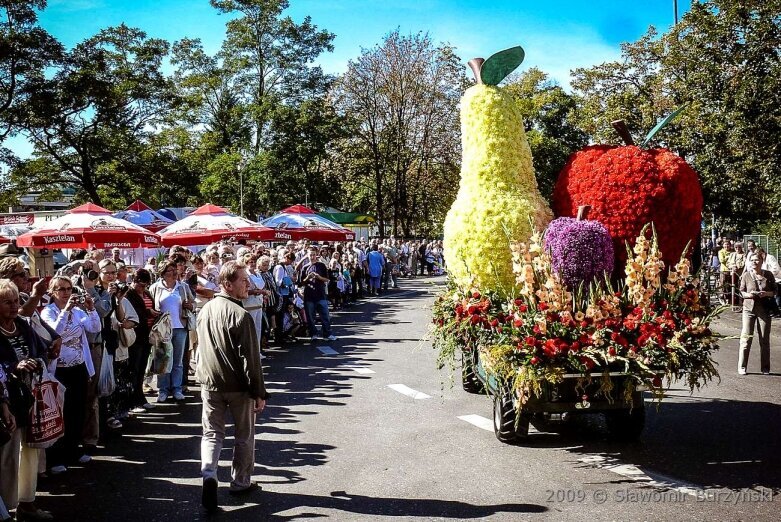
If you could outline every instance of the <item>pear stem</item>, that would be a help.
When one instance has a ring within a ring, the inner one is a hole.
[[[476,81],[479,85],[483,83],[481,76],[481,68],[486,59],[480,58],[474,58],[469,60],[468,64],[472,71]]]
[[[590,205],[582,205],[578,207],[578,211],[576,219],[579,221],[582,221],[587,219],[589,211],[590,211],[591,207]]]
[[[635,144],[631,135],[629,132],[628,128],[623,120],[616,120],[610,123],[617,132],[622,139],[626,145],[633,145]]]

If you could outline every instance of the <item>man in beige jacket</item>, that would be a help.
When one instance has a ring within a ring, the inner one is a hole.
[[[246,268],[235,261],[229,261],[222,266],[218,279],[222,291],[202,307],[197,319],[197,329],[200,352],[195,376],[202,387],[202,418],[203,434],[201,448],[201,468],[203,479],[202,503],[209,512],[218,508],[217,489],[217,469],[224,438],[226,413],[230,411],[235,424],[235,440],[232,465],[232,479],[229,492],[238,496],[258,488],[251,480],[254,463],[254,416],[263,410],[268,394],[265,388],[260,359],[260,347],[252,317],[243,307],[240,301],[248,296],[249,280]]]

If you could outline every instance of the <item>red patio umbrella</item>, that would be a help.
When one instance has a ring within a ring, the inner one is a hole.
[[[262,225],[273,228],[277,234],[275,240],[289,240],[308,239],[314,241],[352,241],[356,238],[354,232],[337,224],[318,214],[308,207],[301,205],[293,205],[262,221]]]
[[[219,240],[228,239],[254,241],[267,241],[275,239],[275,231],[250,220],[232,214],[223,208],[212,204],[206,204],[194,211],[184,218],[172,224],[159,232],[164,246],[180,245],[184,246],[197,245],[205,245]]]
[[[113,248],[160,247],[160,239],[158,235],[132,223],[113,217],[110,211],[91,202],[70,210],[65,215],[17,237],[17,246],[32,248],[85,248],[91,245],[100,248]]]

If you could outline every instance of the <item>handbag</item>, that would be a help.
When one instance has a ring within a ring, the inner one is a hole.
[[[187,294],[183,287],[179,286],[179,291],[181,295],[182,303],[180,318],[184,326],[187,330],[191,331],[196,329],[196,315],[190,310],[186,309],[183,305],[189,301],[187,298]]]
[[[9,406],[11,412],[17,420],[17,424],[24,424],[32,407],[35,400],[31,390],[25,382],[15,375],[9,372],[7,375],[6,389],[8,394]]]
[[[65,388],[44,366],[40,379],[34,378],[32,393],[35,400],[30,412],[25,443],[28,447],[43,449],[51,447],[54,443],[64,435],[65,428],[64,423],[64,398]]]

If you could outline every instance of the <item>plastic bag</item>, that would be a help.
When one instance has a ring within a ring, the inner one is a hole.
[[[113,393],[116,387],[116,384],[114,376],[113,363],[113,356],[109,354],[107,350],[104,348],[103,353],[103,357],[99,375],[98,388],[99,397],[108,397]]]
[[[32,392],[35,399],[33,406],[30,412],[25,443],[30,447],[43,449],[51,447],[56,441],[64,435],[65,428],[64,423],[64,400],[65,388],[44,366],[41,379],[33,379]]]

